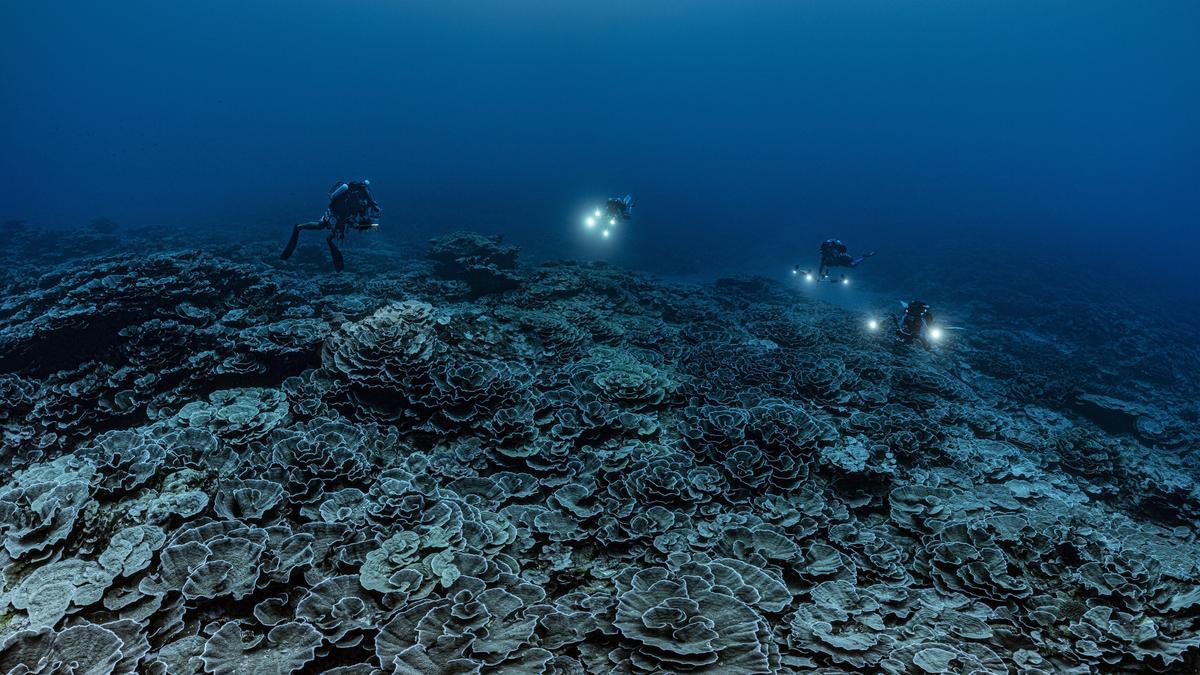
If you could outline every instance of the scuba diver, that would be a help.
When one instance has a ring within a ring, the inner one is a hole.
[[[295,250],[301,230],[332,230],[326,239],[330,252],[335,270],[341,272],[344,268],[343,256],[334,242],[344,240],[348,229],[366,231],[377,228],[381,209],[371,194],[369,180],[339,182],[332,187],[329,193],[329,206],[320,221],[304,223],[294,225],[290,240],[281,255],[281,260],[287,260]]]
[[[876,252],[867,252],[856,258],[849,254],[847,246],[840,239],[828,239],[820,245],[820,263],[818,273],[819,278],[826,278],[830,267],[855,267],[868,258],[873,256]]]
[[[927,351],[932,349],[932,341],[938,339],[941,333],[940,328],[934,326],[934,316],[929,305],[921,301],[916,300],[909,302],[901,302],[904,311],[900,317],[892,316],[896,326],[896,337],[903,342],[909,342],[918,341]]]
[[[847,246],[839,239],[828,239],[820,245],[820,262],[818,270],[815,274],[809,270],[802,270],[798,264],[793,269],[792,274],[799,274],[803,271],[806,281],[828,281],[845,284],[850,282],[844,274],[840,279],[829,279],[829,267],[856,267],[866,259],[875,255],[875,252],[867,252],[856,258],[850,255]]]
[[[608,224],[613,225],[617,224],[618,220],[623,221],[627,221],[631,220],[631,215],[635,202],[632,196],[628,194],[620,198],[611,198],[607,199],[604,209],[604,217],[608,219]]]

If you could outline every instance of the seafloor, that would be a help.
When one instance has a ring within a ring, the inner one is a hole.
[[[932,353],[862,330],[861,317],[762,278],[732,278],[705,285],[672,284],[606,265],[571,262],[516,265],[516,250],[476,235],[453,235],[403,255],[385,246],[347,252],[348,273],[329,274],[322,249],[306,244],[288,266],[274,259],[280,242],[205,244],[156,232],[39,233],[12,226],[4,232],[0,342],[0,540],[0,673],[705,673],[986,673],[1195,672],[1200,651],[1200,565],[1195,334],[1171,330],[1144,311],[1095,305],[1060,291],[1047,303],[1022,303],[1020,288],[975,293],[992,301],[959,307],[973,327]]]

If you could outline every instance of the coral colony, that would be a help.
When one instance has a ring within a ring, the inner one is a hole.
[[[810,299],[787,283],[741,277],[703,286],[674,285],[605,265],[568,262],[518,266],[517,249],[492,238],[460,232],[434,241],[427,261],[359,256],[343,276],[324,274],[320,255],[272,267],[275,242],[132,254],[101,250],[94,257],[47,263],[37,275],[6,265],[0,316],[0,564],[0,672],[5,673],[661,673],[994,673],[1179,672],[1200,643],[1200,549],[1193,534],[1200,503],[1195,477],[1179,465],[1199,434],[1194,420],[1121,399],[1050,353],[1020,352],[1017,336],[958,334],[951,355],[898,345],[883,331],[864,330],[864,317]],[[87,250],[106,235],[98,230],[61,243],[55,250]],[[1154,345],[1126,344],[1146,359],[1129,367],[1152,372]]]

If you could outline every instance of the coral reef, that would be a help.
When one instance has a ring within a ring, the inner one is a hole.
[[[43,262],[42,274],[6,276],[0,319],[0,672],[183,673],[993,673],[1180,672],[1200,659],[1200,490],[1197,473],[1198,418],[1195,389],[1151,387],[1162,375],[1147,343],[1123,342],[1122,368],[1142,369],[1144,379],[1094,377],[1030,346],[996,321],[940,352],[909,349],[857,327],[857,318],[761,278],[734,278],[703,286],[669,284],[604,265],[560,262],[518,267],[516,248],[470,232],[435,239],[427,261],[371,262],[338,278],[256,262],[268,244]]]
[[[457,232],[431,240],[428,258],[434,261],[433,274],[439,278],[464,282],[475,296],[512,289],[519,285],[519,279],[515,273],[519,248],[502,244],[499,236],[488,237],[472,232]]]

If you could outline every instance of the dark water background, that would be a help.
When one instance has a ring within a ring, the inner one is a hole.
[[[283,235],[289,223],[319,216],[328,184],[341,177],[371,177],[385,211],[383,236],[420,235],[461,228],[503,233],[533,256],[589,256],[670,274],[705,275],[741,271],[781,274],[828,236],[841,236],[855,249],[878,248],[877,269],[939,278],[948,268],[1023,270],[1027,256],[1055,262],[1061,276],[1109,274],[1118,286],[1193,306],[1200,284],[1196,253],[1200,227],[1200,4],[1193,2],[721,2],[314,2],[176,2],[118,0],[114,2],[12,3],[0,29],[0,218],[77,228],[100,214],[127,226],[158,224]],[[579,214],[599,197],[629,191],[641,199],[633,227],[604,244],[580,236]],[[1022,281],[1054,289],[1041,267]]]

